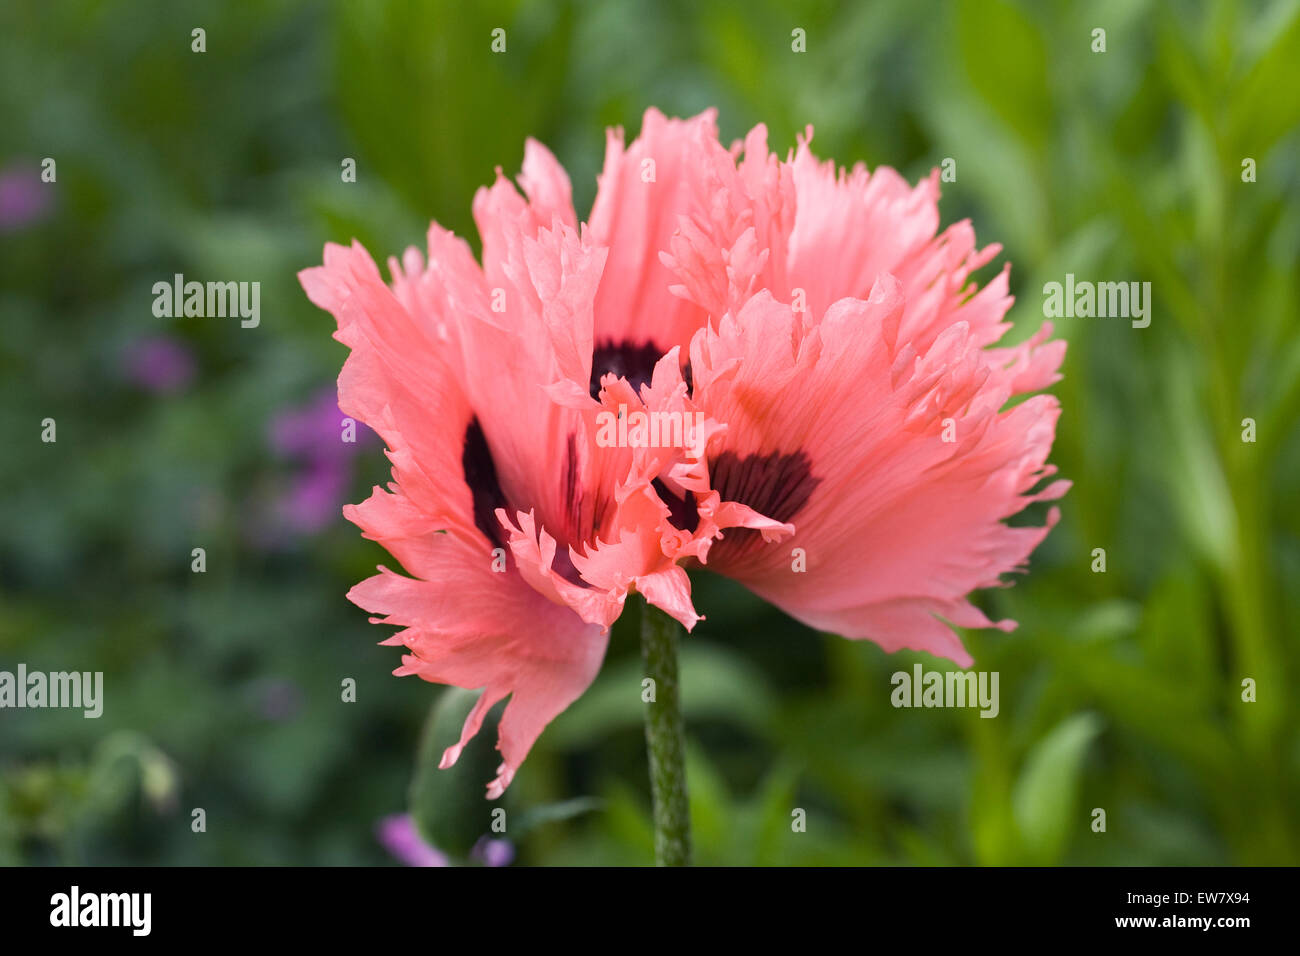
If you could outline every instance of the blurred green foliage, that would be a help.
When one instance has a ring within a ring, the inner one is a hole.
[[[1055,463],[1075,484],[1028,577],[982,599],[991,614],[1019,620],[1017,632],[966,634],[979,668],[1001,673],[1001,714],[891,708],[889,675],[927,657],[811,633],[728,583],[702,576],[696,603],[708,616],[683,650],[692,805],[699,862],[733,864],[1300,863],[1297,621],[1300,614],[1300,7],[1297,3],[960,1],[955,3],[483,2],[196,3],[13,0],[0,9],[0,166],[57,158],[54,210],[42,221],[0,235],[0,668],[104,670],[106,709],[99,721],[66,711],[0,711],[0,863],[384,863],[374,822],[406,808],[458,858],[489,825],[490,732],[479,735],[457,771],[440,780],[415,759],[437,688],[388,675],[398,657],[343,593],[386,556],[344,522],[268,546],[253,532],[292,468],[267,442],[269,422],[334,379],[344,354],[294,278],[332,240],[361,239],[378,259],[420,242],[431,217],[471,237],[470,197],[499,167],[516,171],[526,135],[547,142],[571,171],[579,212],[589,208],[608,124],[636,131],[646,105],[685,115],[714,104],[728,140],[765,121],[778,150],[813,123],[820,155],[897,167],[914,180],[950,156],[958,173],[941,200],[944,223],[968,216],[1013,265],[1015,341],[1041,325],[1042,283],[1064,277],[1151,281],[1155,306],[1148,330],[1118,320],[1060,319],[1068,347]],[[652,856],[635,637],[621,621],[598,683],[545,733],[509,791],[523,864],[646,863]],[[175,274],[262,282],[261,327],[217,319],[154,319],[150,286]],[[163,331],[194,350],[199,375],[176,394],[149,394],[124,379],[120,356],[133,339]],[[352,464],[350,501],[387,474],[373,445]],[[507,54],[489,52],[492,28],[507,29]],[[207,573],[190,573],[191,548],[206,548]],[[38,440],[44,417],[57,419],[58,443]],[[357,159],[357,183],[340,182],[342,158]],[[192,28],[206,29],[207,53],[190,52]],[[806,30],[807,53],[791,52],[792,29]],[[345,677],[357,680],[356,703],[340,702]],[[206,810],[207,832],[190,831],[194,807]],[[1093,548],[1106,549],[1107,572],[1092,573]],[[1256,420],[1258,441],[1242,442],[1243,418]],[[1093,808],[1106,810],[1107,832],[1092,832]],[[1242,702],[1242,679],[1256,681],[1257,701]],[[1243,158],[1256,161],[1257,181],[1242,182]],[[426,749],[447,733],[430,719]]]

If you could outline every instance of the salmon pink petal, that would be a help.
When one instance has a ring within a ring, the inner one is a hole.
[[[668,248],[681,216],[693,211],[700,198],[697,184],[699,167],[711,157],[727,161],[727,153],[717,140],[716,111],[709,110],[689,120],[669,119],[653,107],[645,112],[639,137],[625,147],[622,129],[608,131],[606,157],[590,219],[594,241],[610,250],[606,273],[596,297],[597,349],[652,345],[654,353],[645,370],[673,345],[687,346],[692,335],[708,318],[701,308],[670,293],[674,275],[659,260],[658,253]]]
[[[346,414],[371,426],[387,442],[395,480],[431,521],[468,539],[476,535],[472,521],[472,495],[460,475],[463,440],[472,413],[454,374],[436,347],[436,331],[409,313],[385,284],[372,260],[358,244],[351,247],[329,245],[325,252],[325,265],[303,271],[300,278],[312,302],[334,313],[339,322],[335,337],[353,349],[339,377],[339,408]]]
[[[484,422],[499,426],[501,446],[538,464],[535,473],[510,488],[519,501],[542,501],[559,513],[565,533],[572,530],[565,517],[585,495],[563,471],[563,449],[571,446],[564,419],[572,410],[554,409],[542,394],[538,367],[555,367],[541,347],[515,393],[542,398],[513,415],[530,420],[537,433],[523,436],[500,392],[471,389],[467,358],[480,359],[486,335],[513,335],[470,312],[456,312],[455,303],[481,300],[487,290],[462,242],[433,229],[429,267],[411,252],[394,269],[394,287],[386,286],[372,260],[360,247],[327,246],[324,266],[303,271],[302,283],[312,301],[333,313],[338,321],[337,338],[352,349],[339,378],[339,407],[375,429],[388,445],[394,481],[358,505],[345,507],[345,515],[398,559],[413,578],[385,571],[350,591],[353,601],[405,629],[391,640],[410,649],[398,673],[484,691],[459,743],[444,758],[451,763],[494,702],[510,697],[499,731],[503,765],[488,794],[500,795],[543,727],[591,683],[604,653],[607,627],[589,623],[528,581],[519,561],[507,562],[507,539],[496,513],[509,501]],[[535,334],[545,346],[544,315],[525,313],[522,335]],[[577,236],[541,230],[538,234],[553,252]],[[540,305],[565,295],[563,277],[536,296]]]
[[[742,304],[745,298],[765,287],[786,291],[790,232],[795,226],[795,186],[792,168],[767,150],[767,129],[760,123],[724,158],[719,149],[701,153],[693,183],[697,196],[682,213],[678,229],[659,258],[679,279],[672,292],[696,303],[716,317]]]
[[[932,243],[939,223],[937,173],[913,187],[888,166],[869,173],[861,163],[848,171],[837,168],[833,161],[819,162],[810,150],[811,129],[798,146],[791,165],[798,211],[789,238],[787,279],[791,285],[805,290],[808,312],[820,316],[835,300],[846,297],[865,298],[879,274],[893,273],[908,289],[911,276],[904,269]]]
[[[968,665],[970,659],[946,624],[991,626],[966,597],[973,589],[997,586],[1003,573],[1021,568],[1050,526],[1009,528],[1001,522],[1035,500],[1059,497],[1069,485],[1057,481],[1034,491],[1052,469],[1046,465],[1058,409],[1050,396],[1038,396],[1003,410],[1016,387],[1054,373],[1060,350],[1033,340],[1022,350],[996,354],[981,347],[964,322],[946,328],[922,354],[897,336],[907,308],[896,279],[878,281],[868,300],[846,299],[833,303],[819,321],[802,328],[791,308],[766,293],[753,297],[737,315],[699,333],[691,351],[697,400],[710,416],[727,422],[727,431],[709,448],[710,483],[723,500],[739,502],[771,520],[795,526],[793,536],[774,546],[750,532],[735,532],[711,547],[708,568],[735,578],[802,621],[854,637],[869,637],[888,649],[919,647]]]
[[[643,481],[623,498],[619,511],[620,523],[608,540],[598,540],[581,553],[573,552],[572,560],[585,581],[621,601],[633,587],[645,598],[679,620],[689,631],[700,618],[691,603],[689,579],[677,563],[681,546],[690,540],[690,536],[671,527],[669,510],[649,482]]]
[[[374,614],[384,616],[375,622],[402,626],[398,637],[409,650],[397,674],[417,674],[425,680],[484,690],[465,723],[460,740],[445,752],[441,766],[454,765],[465,744],[476,734],[487,711],[503,697],[510,697],[500,720],[498,748],[504,759],[497,778],[488,785],[488,797],[500,796],[544,727],[592,683],[602,660],[608,640],[600,627],[584,623],[566,608],[553,603],[504,574],[492,572],[480,556],[446,536],[423,547],[423,568],[431,577],[421,581],[385,570],[353,587],[348,598]]]
[[[1020,568],[1057,518],[1050,511],[1046,528],[1008,528],[1002,521],[1034,501],[1061,497],[1069,483],[1045,482],[1058,408],[1053,398],[1039,395],[1008,408],[1013,400],[1057,381],[1065,343],[1048,341],[1050,326],[1017,347],[997,347],[1011,302],[1006,268],[980,289],[969,280],[999,252],[997,246],[978,249],[968,221],[939,230],[937,170],[914,187],[889,168],[843,170],[812,155],[810,129],[786,162],[774,162],[760,126],[735,150],[735,170],[708,163],[703,178],[719,184],[707,213],[685,220],[661,260],[678,277],[675,291],[711,313],[714,324],[698,331],[691,344],[692,399],[708,417],[726,426],[706,455],[712,498],[695,489],[696,513],[741,506],[795,532],[788,541],[773,531],[736,530],[694,555],[811,624],[896,647],[923,647],[965,663],[970,660],[945,622],[958,626],[995,626],[966,597],[974,589],[999,585],[1003,573]]]

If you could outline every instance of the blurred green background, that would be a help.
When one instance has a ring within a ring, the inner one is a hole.
[[[571,172],[580,218],[590,208],[608,124],[636,133],[646,105],[682,116],[717,105],[726,142],[762,121],[780,152],[811,122],[819,155],[896,167],[913,180],[952,156],[958,179],[943,186],[943,223],[970,216],[981,240],[1006,247],[982,279],[1010,260],[1017,342],[1042,323],[1042,284],[1065,277],[1152,282],[1152,325],[1139,331],[1120,319],[1060,319],[1068,348],[1054,461],[1073,483],[1059,524],[1013,587],[980,598],[989,613],[1019,620],[1016,633],[966,634],[979,669],[1000,672],[1001,712],[893,709],[889,675],[938,660],[813,633],[717,578],[697,581],[697,606],[709,617],[687,641],[683,661],[697,861],[718,864],[1300,864],[1297,623],[1300,619],[1300,4],[1285,2],[721,3],[326,2],[202,3],[8,0],[0,15],[0,669],[104,671],[106,711],[98,721],[74,711],[0,711],[0,863],[385,864],[397,859],[376,836],[379,820],[411,810],[452,861],[472,860],[493,806],[480,798],[494,734],[484,731],[457,771],[435,776],[416,758],[438,687],[389,675],[399,656],[343,593],[388,557],[337,513],[388,474],[374,436],[341,453],[330,389],[346,352],[295,281],[328,241],[362,240],[378,260],[421,242],[431,217],[471,238],[470,197],[498,165],[513,175],[529,134],[548,144]],[[652,855],[635,633],[621,620],[597,685],[544,733],[508,795],[510,849],[517,864],[649,863]],[[173,277],[261,282],[261,321],[154,318],[151,286]],[[446,712],[422,742],[432,750],[446,731]],[[39,182],[44,157],[57,160],[56,183]],[[39,440],[44,418],[57,420],[57,443]],[[507,52],[490,52],[493,28],[506,29]],[[206,573],[190,571],[194,547],[206,549]],[[193,28],[206,29],[206,53],[191,52]],[[793,29],[806,30],[807,53],[791,52]],[[356,183],[341,181],[343,158],[356,159]],[[191,831],[192,809],[206,810],[206,832]],[[1106,549],[1107,571],[1093,573],[1093,548]],[[356,680],[356,702],[341,702],[343,679]],[[1106,52],[1093,53],[1093,29],[1106,29]],[[1092,831],[1093,808],[1106,810],[1106,832]],[[792,832],[793,809],[806,810],[806,832]]]

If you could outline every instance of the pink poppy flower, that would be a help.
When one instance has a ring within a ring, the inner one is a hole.
[[[895,649],[923,649],[969,667],[973,661],[949,626],[1014,628],[1014,621],[992,622],[968,600],[970,591],[1000,585],[1002,574],[1020,568],[1060,516],[1053,507],[1044,527],[1009,527],[1001,522],[1034,501],[1060,498],[1070,486],[1065,480],[1038,486],[1056,470],[1046,463],[1060,409],[1054,397],[1037,394],[1007,408],[1009,401],[1057,382],[1066,343],[1051,340],[1049,323],[1019,347],[992,347],[1008,329],[1007,267],[981,290],[968,281],[1000,248],[978,250],[968,221],[938,232],[938,172],[912,188],[891,168],[841,170],[815,159],[805,138],[785,163],[767,153],[765,129],[759,125],[733,153],[735,164],[715,160],[706,186],[709,213],[683,221],[663,259],[680,279],[674,290],[718,318],[695,335],[690,348],[691,400],[710,418],[725,424],[707,450],[710,489],[794,530],[781,545],[765,544],[743,529],[704,549],[701,560],[812,626]]]
[[[692,336],[709,321],[709,310],[675,291],[676,278],[663,257],[684,221],[707,215],[713,202],[712,191],[735,166],[730,153],[719,143],[715,109],[688,119],[668,118],[652,107],[644,113],[640,135],[628,145],[620,128],[608,130],[606,155],[587,235],[608,252],[591,311],[591,327],[582,326],[581,342],[592,344],[592,362],[565,366],[547,392],[557,401],[581,412],[594,430],[597,414],[618,415],[620,410],[697,419],[701,444],[726,426],[708,417],[691,398],[683,373]],[[791,528],[767,518],[740,502],[724,501],[708,486],[705,462],[688,447],[648,447],[632,452],[633,472],[624,488],[625,540],[602,547],[590,555],[572,555],[572,560],[589,586],[625,594],[626,566],[644,561],[661,567],[700,558],[727,527],[757,531],[766,539]],[[527,191],[548,178],[554,185],[544,191],[556,216],[573,222],[569,181],[548,150],[529,140],[521,183]],[[648,601],[665,609],[691,630],[700,617],[690,604],[690,581],[683,575],[663,582],[636,582]],[[493,191],[505,203],[519,202],[514,191],[500,175]],[[683,500],[692,500],[690,528],[680,520]],[[648,592],[642,583],[658,585]]]
[[[1061,358],[1060,343],[989,349],[1005,330],[1005,275],[970,297],[965,278],[997,250],[976,253],[968,224],[937,236],[936,183],[911,191],[890,171],[839,177],[805,151],[783,164],[767,153],[762,127],[731,152],[719,144],[712,110],[684,122],[651,111],[630,147],[613,131],[589,227],[578,229],[568,178],[550,153],[532,140],[526,146],[519,193],[503,176],[476,195],[473,209],[484,247],[481,267],[463,241],[432,225],[426,256],[413,249],[389,261],[390,285],[361,246],[326,246],[324,265],[300,274],[309,298],[338,319],[337,338],[353,350],[339,379],[339,408],[375,429],[388,445],[394,481],[343,513],[414,575],[381,571],[348,592],[353,602],[403,629],[385,642],[409,649],[396,673],[484,691],[442,764],[453,764],[493,703],[511,695],[500,725],[501,764],[488,796],[502,793],[542,729],[591,683],[603,657],[609,627],[634,589],[691,628],[698,619],[683,565],[708,562],[811,624],[894,647],[922,647],[970,661],[937,614],[964,626],[990,624],[964,596],[1021,563],[1047,529],[1008,529],[1000,521],[1035,498],[1058,497],[1065,483],[1028,491],[1044,475],[1057,409],[1050,398],[1035,398],[1003,413],[1008,398],[1049,385]],[[695,444],[608,442],[605,426],[650,413],[690,417]],[[791,573],[781,538],[807,552],[807,574]],[[952,443],[931,432],[937,421],[955,428]]]
[[[648,120],[649,145],[635,144],[625,157],[614,137],[591,228],[578,231],[567,177],[550,152],[529,140],[518,192],[503,176],[475,196],[473,210],[484,247],[481,267],[464,242],[434,224],[429,231],[427,258],[414,248],[390,262],[391,286],[362,247],[326,246],[323,265],[299,274],[309,298],[338,319],[337,338],[352,349],[338,382],[340,409],[374,429],[388,445],[394,482],[343,513],[396,557],[412,578],[384,569],[348,592],[351,600],[402,630],[385,642],[409,649],[396,673],[483,691],[458,743],[444,753],[443,766],[453,764],[494,703],[511,695],[500,724],[501,765],[488,796],[501,795],[541,730],[591,683],[603,658],[609,629],[633,589],[692,628],[697,619],[683,562],[728,526],[772,524],[741,505],[726,506],[708,493],[702,463],[681,446],[610,445],[602,439],[600,414],[689,409],[676,348],[707,317],[699,307],[668,294],[669,273],[655,254],[668,240],[677,204],[662,205],[628,180],[643,150],[653,150],[661,172],[683,181],[700,140],[717,136],[707,115],[692,121]],[[663,496],[700,493],[702,518],[691,532],[675,527]]]

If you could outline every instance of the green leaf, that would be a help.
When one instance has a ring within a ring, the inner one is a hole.
[[[417,208],[464,235],[470,230],[469,200],[477,187],[490,184],[497,165],[509,173],[519,168],[525,135],[547,138],[546,114],[555,110],[572,32],[572,4],[532,5],[506,0],[469,4],[448,0],[377,0],[338,6],[338,105],[358,150],[359,169],[373,168]],[[505,30],[506,53],[492,52],[493,30]]]
[[[1232,570],[1239,562],[1237,513],[1223,464],[1216,451],[1210,424],[1198,398],[1195,371],[1170,352],[1164,359],[1165,380],[1169,409],[1171,460],[1179,479],[1171,483],[1172,501],[1178,507],[1183,530],[1194,549],[1205,559],[1220,569]]]
[[[1082,643],[1115,640],[1130,634],[1136,629],[1141,620],[1142,608],[1137,602],[1117,598],[1097,602],[1085,608],[1074,617],[1070,626],[1070,635]]]
[[[491,832],[492,812],[501,806],[500,801],[492,802],[485,799],[485,784],[495,777],[500,758],[493,746],[496,736],[495,726],[503,705],[499,704],[490,712],[478,734],[467,744],[455,765],[446,769],[438,769],[444,750],[458,741],[465,720],[478,698],[480,692],[451,687],[442,693],[431,709],[423,731],[409,793],[410,812],[421,835],[439,850],[454,856],[465,857],[480,837]]]
[[[1089,745],[1100,731],[1101,722],[1094,714],[1084,713],[1069,717],[1058,725],[1034,747],[1027,758],[1014,791],[1012,801],[1015,818],[1027,850],[1036,863],[1053,864],[1059,862],[1068,844],[1070,835],[1084,825],[1076,814],[1077,791],[1084,758]]]
[[[793,812],[797,807],[798,773],[794,766],[789,764],[778,764],[771,769],[761,783],[753,801],[756,820],[756,832],[753,844],[754,865],[778,865],[783,862],[780,855],[783,847],[792,833]],[[803,807],[804,812],[806,825],[807,808]]]
[[[575,798],[558,802],[538,805],[519,812],[511,822],[509,831],[513,839],[517,840],[530,831],[546,824],[568,820],[587,813],[603,809],[607,802],[601,798],[588,796]]]
[[[1293,132],[1300,123],[1300,97],[1295,96],[1300,60],[1300,12],[1296,12],[1281,30],[1268,49],[1253,65],[1238,85],[1229,101],[1232,111],[1229,129],[1228,144],[1231,150],[1260,159],[1283,136]]]
[[[1050,101],[1045,49],[1040,31],[1016,6],[1003,0],[967,0],[959,6],[958,35],[964,66],[974,87],[1001,118],[1026,142],[1036,148],[1042,147],[1051,128],[1053,115]]]

